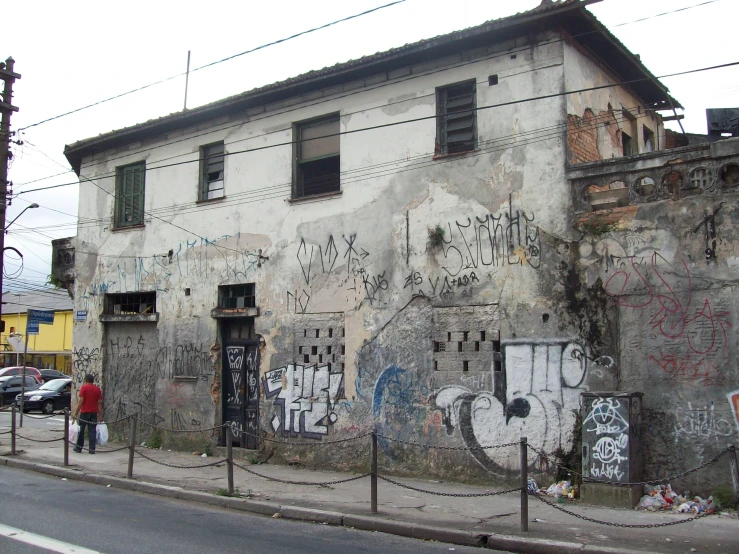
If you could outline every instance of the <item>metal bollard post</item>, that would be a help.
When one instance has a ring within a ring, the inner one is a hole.
[[[520,462],[521,484],[520,498],[521,526],[521,532],[528,532],[528,479],[527,442],[527,437],[521,437],[520,442]]]
[[[378,481],[377,458],[377,432],[374,428],[372,432],[371,451],[371,513],[378,513],[377,502],[377,487]]]
[[[129,456],[127,472],[127,477],[132,479],[133,469],[134,457],[136,442],[136,437],[137,421],[136,417],[131,417],[130,435],[129,452]]]
[[[65,409],[64,414],[64,466],[69,466],[69,421],[70,415],[68,409]]]
[[[228,492],[228,496],[234,496],[233,466],[233,453],[232,444],[233,440],[231,427],[227,425],[226,430],[227,456],[227,472]]]
[[[731,451],[729,454],[730,465],[735,496],[735,507],[739,512],[739,460],[737,456],[737,452],[733,444],[729,444],[728,446]]]
[[[12,405],[11,416],[11,454],[16,456],[16,409],[15,404]]]

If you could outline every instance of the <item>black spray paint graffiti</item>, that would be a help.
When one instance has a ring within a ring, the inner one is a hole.
[[[204,344],[187,343],[181,345],[161,347],[158,351],[155,360],[155,367],[158,377],[172,379],[179,377],[199,378],[204,381],[208,381],[209,377],[213,375],[214,368],[209,349]]]
[[[693,230],[694,235],[703,227],[705,234],[705,255],[706,263],[709,264],[712,260],[716,262],[716,250],[717,244],[715,219],[725,202],[721,202],[718,207],[714,209],[712,213],[709,213],[706,209],[704,213],[705,217]]]
[[[356,291],[363,289],[367,300],[371,302],[377,299],[377,293],[381,290],[387,290],[388,284],[383,273],[372,276],[366,275],[365,259],[370,255],[368,251],[357,244],[357,234],[342,235],[342,239],[337,241],[331,234],[325,242],[310,241],[301,237],[297,252],[297,257],[301,270],[303,285],[302,290],[286,291],[288,310],[295,313],[305,313],[308,309],[309,302],[311,297],[309,290],[316,276],[333,273],[343,276],[345,283],[353,279],[353,286],[346,289]]]
[[[97,373],[90,370],[96,366],[100,356],[100,348],[92,349],[85,347],[73,350],[72,371],[72,377],[75,385],[79,386],[83,383],[86,374],[91,373],[96,380],[97,378]]]
[[[442,268],[450,276],[455,277],[465,270],[476,269],[484,266],[527,265],[538,270],[541,262],[541,245],[539,229],[533,222],[535,218],[534,213],[528,214],[522,210],[514,210],[509,199],[509,211],[499,215],[487,214],[483,217],[467,218],[465,222],[455,221],[454,226],[448,222],[449,237],[444,237],[442,248],[444,259]]]
[[[442,278],[438,276],[433,277],[427,276],[428,286],[425,286],[423,278],[420,272],[414,271],[407,276],[404,285],[404,289],[410,289],[414,296],[418,296],[430,298],[438,298],[445,301],[451,300],[458,294],[462,297],[467,297],[472,296],[473,291],[472,286],[481,283],[474,270],[454,277],[447,275]]]
[[[587,358],[582,348],[576,343],[555,340],[534,342],[510,341],[502,345],[504,363],[500,371],[493,370],[493,391],[474,392],[465,387],[454,385],[441,388],[430,399],[442,413],[442,418],[448,434],[452,434],[457,426],[473,457],[486,469],[500,475],[518,468],[517,462],[499,449],[485,448],[494,445],[518,441],[521,436],[527,436],[532,445],[550,452],[560,448],[567,450],[571,445],[579,407],[579,394],[583,389],[587,366]]]

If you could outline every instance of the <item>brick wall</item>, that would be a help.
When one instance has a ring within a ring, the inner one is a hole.
[[[586,109],[582,118],[576,115],[568,114],[567,119],[567,128],[568,162],[571,164],[578,164],[602,159],[597,144],[598,140],[597,131],[597,119],[592,110]]]

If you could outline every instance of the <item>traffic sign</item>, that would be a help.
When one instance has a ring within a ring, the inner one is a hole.
[[[27,318],[28,316],[29,321],[35,321],[41,324],[54,324],[54,317],[55,313],[51,311],[28,309]]]
[[[35,320],[31,320],[29,319],[27,323],[26,331],[28,335],[38,335],[39,333],[39,322]]]

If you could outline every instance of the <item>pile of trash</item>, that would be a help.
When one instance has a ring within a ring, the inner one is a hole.
[[[704,499],[699,496],[695,496],[690,500],[690,494],[687,490],[681,495],[674,492],[670,484],[666,485],[658,485],[653,487],[649,485],[644,486],[644,494],[635,509],[641,509],[653,511],[658,511],[665,510],[680,513],[691,513],[698,514],[706,512],[713,513],[718,509],[711,495],[708,499]]]
[[[577,485],[573,486],[570,481],[562,481],[552,484],[547,489],[539,488],[535,480],[530,478],[528,481],[528,489],[530,493],[550,496],[554,497],[561,502],[565,498],[573,500],[579,497],[579,489]]]

